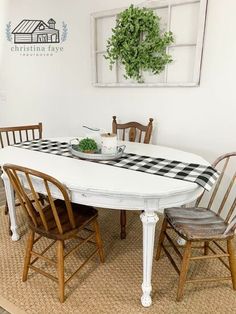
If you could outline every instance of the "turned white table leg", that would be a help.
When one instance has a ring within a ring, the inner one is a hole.
[[[144,211],[140,216],[141,220],[143,224],[143,279],[142,288],[143,294],[141,298],[141,302],[144,307],[148,307],[152,304],[151,293],[152,288],[151,283],[152,270],[153,254],[154,247],[155,231],[156,224],[159,219],[156,213],[154,212],[150,212]]]
[[[12,235],[12,240],[15,241],[19,240],[20,237],[17,231],[16,211],[15,208],[15,198],[13,189],[8,177],[7,176],[3,174],[2,177],[4,184],[6,195],[7,202],[9,211],[10,220]]]

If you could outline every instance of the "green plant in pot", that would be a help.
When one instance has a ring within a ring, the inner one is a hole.
[[[85,153],[95,153],[98,149],[98,148],[97,144],[95,140],[90,138],[85,138],[81,140],[77,146],[79,150]]]
[[[162,32],[160,28],[160,18],[151,9],[134,7],[132,4],[130,7],[119,14],[117,19],[115,28],[112,29],[112,36],[108,39],[106,55],[104,57],[110,62],[110,70],[117,61],[124,65],[125,73],[124,77],[133,79],[140,83],[143,83],[142,71],[149,71],[156,75],[162,72],[167,64],[172,62],[172,57],[167,52],[167,47],[174,41],[172,32]]]

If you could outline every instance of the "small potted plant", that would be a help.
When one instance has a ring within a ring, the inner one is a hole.
[[[95,140],[90,138],[85,138],[81,140],[78,145],[78,149],[82,152],[87,153],[95,153],[98,149],[98,148],[97,144]]]

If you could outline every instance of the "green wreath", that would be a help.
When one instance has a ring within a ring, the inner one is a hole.
[[[151,9],[134,7],[132,4],[129,8],[120,13],[117,19],[116,27],[112,29],[113,35],[107,40],[107,48],[105,58],[110,62],[110,69],[112,69],[113,65],[118,61],[124,65],[126,74],[124,76],[126,79],[131,78],[141,83],[143,82],[142,75],[142,71],[150,71],[154,74],[159,74],[165,69],[165,65],[172,62],[172,56],[166,53],[166,48],[174,41],[172,32],[168,32],[162,33],[160,29],[160,18]]]

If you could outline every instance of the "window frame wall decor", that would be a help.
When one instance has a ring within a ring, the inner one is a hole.
[[[166,9],[167,11],[166,31],[173,31],[173,35],[175,36],[175,32],[171,27],[173,8],[178,7],[182,8],[185,6],[190,5],[199,4],[196,31],[196,40],[187,42],[175,42],[167,48],[167,52],[171,54],[171,50],[189,48],[194,48],[193,58],[191,68],[187,69],[190,73],[191,79],[179,80],[170,81],[172,80],[168,78],[168,71],[173,64],[167,65],[162,75],[162,81],[160,81],[159,75],[153,75],[150,82],[144,80],[144,84],[129,80],[121,79],[121,65],[117,61],[113,68],[114,74],[114,81],[110,82],[103,79],[103,74],[97,58],[102,57],[102,61],[106,63],[106,70],[109,71],[109,63],[105,60],[104,56],[106,53],[106,48],[102,49],[98,49],[101,35],[98,31],[98,23],[106,19],[112,18],[116,19],[121,12],[128,8],[121,8],[93,13],[91,16],[91,32],[92,72],[92,82],[94,86],[99,87],[194,87],[200,85],[201,71],[204,37],[206,20],[207,6],[208,0],[155,0],[153,1],[148,1],[139,5],[139,7],[146,7],[155,10]],[[176,61],[173,55],[173,63]],[[109,39],[104,37],[103,41]],[[111,28],[115,26],[114,24]]]

